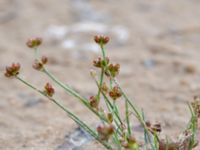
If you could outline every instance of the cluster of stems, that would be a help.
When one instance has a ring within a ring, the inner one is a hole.
[[[119,73],[120,69],[120,64],[112,64],[109,59],[106,55],[105,45],[109,42],[109,37],[103,36],[95,36],[94,40],[99,46],[103,55],[97,59],[93,61],[93,66],[97,68],[100,72],[99,77],[95,72],[91,71],[91,76],[94,80],[96,85],[98,88],[97,94],[87,98],[81,95],[77,92],[70,86],[62,82],[47,69],[46,65],[48,61],[47,57],[43,56],[40,59],[38,48],[42,43],[42,38],[35,38],[28,40],[27,45],[30,48],[34,49],[35,57],[33,68],[43,73],[48,76],[51,80],[53,82],[59,86],[64,89],[64,91],[71,95],[84,105],[88,109],[98,117],[100,124],[96,129],[90,126],[82,120],[75,114],[69,108],[64,106],[55,96],[56,92],[50,83],[46,83],[46,84],[42,90],[37,88],[21,77],[19,72],[20,68],[20,63],[14,63],[9,67],[6,68],[5,77],[13,77],[20,81],[26,85],[40,94],[44,96],[54,103],[64,111],[66,112],[69,117],[73,120],[83,129],[87,132],[95,139],[107,149],[112,150],[120,150],[124,149],[129,150],[138,150],[142,148],[154,150],[178,150],[179,146],[179,143],[170,143],[167,139],[163,141],[159,139],[159,134],[161,131],[161,127],[159,123],[153,124],[145,120],[145,117],[143,111],[137,107],[129,98],[124,92],[116,78]],[[190,143],[191,150],[195,144],[195,136],[197,124],[197,119],[196,114],[193,108],[190,104],[189,106],[192,116],[188,126],[186,130],[190,130],[192,135]],[[144,138],[143,143],[139,142],[134,135],[134,132],[131,123],[131,114],[133,114],[144,129]],[[124,104],[125,111],[123,113],[117,104],[118,99],[123,100]]]

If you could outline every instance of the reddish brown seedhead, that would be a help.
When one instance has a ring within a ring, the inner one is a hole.
[[[32,67],[37,70],[41,71],[43,68],[46,63],[47,65],[48,59],[46,56],[41,56],[43,57],[39,60],[36,59],[33,64]]]
[[[93,66],[98,68],[102,68],[107,66],[109,63],[109,59],[107,56],[105,60],[101,60],[103,59],[100,57],[99,57],[95,60],[93,60]]]
[[[18,63],[12,63],[12,65],[11,66],[7,66],[6,69],[5,76],[8,77],[13,77],[19,74],[20,66],[20,64]]]
[[[55,91],[51,84],[50,83],[46,83],[45,87],[44,88],[45,90],[44,91],[47,96],[52,97],[54,95]]]
[[[121,91],[118,86],[114,86],[116,87],[113,87],[111,91],[109,92],[109,96],[114,100],[115,100],[121,97],[122,95]]]
[[[159,123],[151,124],[149,120],[148,122],[147,120],[146,125],[149,131],[153,134],[155,133],[153,132],[161,132],[162,131],[161,124]]]
[[[120,65],[118,64],[110,64],[107,69],[106,71],[106,75],[108,76],[112,75],[110,76],[115,77],[118,75],[120,71]]]
[[[26,45],[30,48],[35,48],[41,45],[42,43],[42,38],[38,37],[33,38],[28,39],[27,43],[26,41]]]
[[[110,39],[108,36],[98,35],[94,37],[94,40],[96,43],[101,45],[102,43],[104,45],[108,43]]]
[[[114,126],[111,124],[104,125],[106,124],[102,125],[99,125],[96,130],[97,130],[98,134],[99,134],[99,138],[104,141],[107,141],[114,132]]]
[[[96,96],[91,96],[89,99],[89,103],[92,108],[98,109],[99,103],[99,101],[98,101]]]

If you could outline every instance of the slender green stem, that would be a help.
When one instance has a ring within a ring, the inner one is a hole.
[[[115,83],[119,88],[122,93],[122,95],[131,107],[135,113],[137,118],[144,127],[146,127],[146,125],[143,119],[142,120],[142,116],[137,109],[132,103],[125,93],[123,91],[121,87],[117,81],[115,80],[117,79],[112,78]]]
[[[98,137],[98,134],[94,131],[82,121],[75,115],[71,112],[59,102],[53,98],[48,96],[43,92],[39,90],[32,85],[27,82],[18,76],[16,76],[17,79],[29,87],[38,92],[44,96],[46,97],[53,102],[59,107],[67,113],[69,117],[73,120],[85,130],[98,141],[108,149],[111,149],[110,145],[106,142],[101,141]]]
[[[114,136],[113,139],[114,137],[114,142],[117,144],[118,148],[118,150],[121,150],[122,148],[121,141],[120,143],[119,138],[116,132],[114,132]]]
[[[146,128],[144,128],[144,134],[145,146],[147,150],[147,146],[149,142],[153,150],[155,150],[155,148],[152,142],[151,137],[151,136]],[[142,116],[143,120],[145,120],[145,116],[143,110],[142,112]]]
[[[164,149],[168,150],[169,146],[168,145],[168,138],[166,136],[165,140],[166,138],[166,148]]]
[[[100,79],[98,91],[98,97],[97,95],[99,101],[100,99],[100,95],[103,82],[104,78],[104,66],[103,64],[101,71]],[[103,56],[103,61],[105,62],[105,66],[107,66],[106,58],[105,53],[104,46],[103,48],[103,43],[100,44],[100,45]]]
[[[35,55],[35,59],[38,60],[39,58],[39,52],[38,47],[36,47],[34,48],[35,52],[34,51]]]
[[[69,86],[64,84],[61,82],[52,74],[45,68],[44,67],[43,72],[50,78],[58,85],[63,88],[66,92],[75,97],[81,102],[90,110],[100,118],[101,120],[106,121],[106,118],[104,117],[95,110],[90,106],[87,99],[83,97],[75,91],[70,87]]]
[[[123,125],[123,121],[121,119],[117,106],[114,100],[112,105],[111,103],[110,103],[112,107],[112,110],[117,118],[121,125]],[[105,95],[107,97],[105,98],[107,102],[108,101],[109,101],[108,97]]]
[[[121,125],[122,124],[124,123],[122,122],[120,116],[118,115],[120,114],[116,112],[118,111],[116,111],[114,106],[113,106],[108,98],[102,90],[101,92],[103,96],[107,107],[109,111],[111,111],[112,114],[117,117],[117,118]],[[114,120],[118,128],[122,131],[121,127],[115,119]],[[93,78],[95,82],[98,87],[99,88],[100,88],[98,83],[96,79],[93,77]]]
[[[102,88],[103,81],[104,75],[104,68],[102,68],[101,70],[100,83],[99,81],[98,93],[97,98],[98,96],[98,101],[100,101],[100,95]]]
[[[152,144],[151,140],[150,140],[151,138],[151,137],[148,130],[146,126],[146,124],[142,116],[137,109],[132,103],[127,96],[123,91],[121,87],[117,81],[115,80],[117,79],[112,78],[115,83],[119,88],[122,93],[123,96],[128,103],[131,107],[135,113],[136,117],[139,121],[143,127],[148,139],[149,140],[151,144],[152,149],[155,150],[155,148]]]
[[[197,120],[196,115],[193,109],[189,103],[188,106],[190,110],[191,116],[190,123],[188,129],[190,129],[192,133],[192,138],[190,142],[190,148],[191,150],[195,142],[195,137],[197,125]]]
[[[109,144],[100,140],[98,137],[98,134],[89,127],[75,115],[68,110],[62,105],[57,101],[53,99],[51,99],[53,102],[66,112],[67,112],[67,113],[70,117],[72,119],[85,130],[92,136],[101,143],[108,149],[110,148]]]
[[[144,136],[145,146],[147,150],[147,146],[150,141],[151,144],[150,137],[148,135],[147,129],[146,131],[144,128]],[[144,121],[145,119],[144,112],[142,110],[142,115]],[[154,148],[152,144],[151,143],[152,148]]]
[[[102,42],[100,45],[103,57],[104,61],[106,61],[106,56],[105,52],[104,45]]]
[[[157,135],[155,131],[154,134],[154,146],[156,150],[158,150],[158,144]]]
[[[127,102],[131,107],[135,113],[136,116],[139,121],[142,125],[144,129],[147,134],[148,139],[150,139],[149,131],[148,130],[146,126],[145,122],[137,109],[132,103],[127,96],[123,91],[121,87],[115,78],[113,78],[111,74],[109,73],[111,72],[108,72],[110,76],[110,78],[113,82],[114,80],[114,83],[120,88],[120,92],[121,91],[123,96]],[[102,50],[102,54],[105,60],[105,51],[102,44],[100,45]],[[155,149],[153,146],[151,147],[154,149]]]
[[[135,107],[131,102],[124,92],[123,91],[120,86],[116,80],[116,79],[113,78],[109,72],[110,76],[110,79],[114,81],[117,86],[118,84],[118,88],[119,87],[121,91],[123,96],[125,99],[129,104],[132,108],[138,117],[138,119],[142,122],[141,116],[138,111]],[[104,60],[106,60],[106,56],[104,46],[103,48],[103,43],[100,44],[100,45],[102,52],[102,53]],[[144,122],[141,124],[145,125]]]
[[[17,79],[32,89],[38,92],[43,95],[44,93],[39,90],[24,80],[18,76],[16,76],[16,80]]]
[[[109,79],[110,83],[110,88],[112,89],[113,86],[112,79]]]
[[[126,120],[128,131],[128,136],[132,135],[131,134],[131,130],[129,116],[129,106],[127,101],[125,101],[125,110],[126,108],[125,112],[126,116]]]
[[[65,90],[71,95],[77,98],[83,103],[86,105],[89,105],[87,99],[79,95],[81,94],[78,93],[69,86],[65,84],[64,84],[61,82],[52,74],[45,68],[44,67],[43,71],[47,76],[51,78],[51,79]]]

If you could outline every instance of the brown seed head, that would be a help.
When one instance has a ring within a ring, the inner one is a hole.
[[[35,48],[41,45],[42,43],[42,38],[38,37],[33,38],[28,39],[27,43],[26,41],[26,45],[30,48]]]
[[[93,66],[98,67],[96,68],[101,68],[101,61],[102,61],[100,57],[96,60],[93,60]]]
[[[147,120],[146,125],[149,131],[153,134],[155,133],[153,132],[161,132],[162,131],[161,124],[159,123],[151,124],[149,120],[148,122]]]
[[[161,132],[162,131],[161,126],[161,124],[160,123],[157,123],[153,124],[154,125],[150,128],[154,131],[157,132]]]
[[[98,109],[99,103],[96,96],[91,96],[89,99],[89,103],[92,108]]]
[[[96,130],[97,130],[98,134],[99,134],[99,138],[104,141],[107,141],[114,132],[114,126],[111,124],[107,124],[109,125],[99,125]]]
[[[96,43],[101,45],[102,43],[104,45],[108,43],[110,39],[108,38],[110,37],[106,36],[98,35],[99,36],[95,36],[94,39],[94,40]]]
[[[54,95],[55,91],[51,84],[50,83],[46,83],[45,87],[43,88],[45,89],[44,92],[47,96],[52,97]]]
[[[118,86],[116,86],[114,87],[113,88],[109,93],[109,95],[113,100],[117,100],[116,99],[121,97],[122,95],[121,91]]]
[[[99,57],[95,60],[93,60],[93,66],[94,66],[98,68],[102,68],[109,64],[109,59],[110,58],[106,57],[106,60],[102,60],[102,59],[103,58]]]
[[[119,74],[120,69],[120,65],[118,64],[111,64],[108,66],[108,70],[106,71],[106,75],[108,76],[112,75],[110,76],[115,77]]]
[[[32,66],[34,69],[39,70],[39,71],[43,69],[43,65],[40,61],[36,60],[35,61]]]
[[[43,57],[39,60],[36,59],[32,66],[33,66],[34,69],[41,71],[43,68],[46,63],[47,65],[48,59],[46,56],[41,56]]]
[[[18,63],[12,63],[12,65],[11,66],[7,66],[6,69],[6,71],[4,75],[7,77],[13,77],[18,75],[19,73],[20,68],[20,64]]]

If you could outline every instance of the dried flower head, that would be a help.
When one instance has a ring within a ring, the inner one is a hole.
[[[89,103],[92,108],[98,109],[99,103],[99,102],[96,96],[91,96],[89,99]]]
[[[99,36],[96,36],[95,35],[94,40],[96,43],[101,45],[102,43],[104,45],[108,43],[110,39],[108,36],[107,36],[97,35]]]
[[[149,131],[153,134],[155,133],[153,132],[161,132],[162,131],[161,126],[161,124],[159,123],[152,124],[148,121],[147,120],[146,125]]]
[[[4,75],[7,77],[13,77],[18,75],[19,73],[20,68],[20,64],[18,63],[12,63],[12,65],[11,66],[7,66],[6,69],[6,71]]]
[[[153,124],[151,128],[153,131],[160,132],[162,131],[161,126],[161,124],[160,123],[156,123],[154,124]]]
[[[26,41],[26,45],[30,48],[35,48],[41,45],[42,43],[42,38],[38,37],[33,38],[28,39],[27,43]]]
[[[51,84],[50,83],[46,83],[45,87],[44,88],[44,92],[47,96],[52,97],[54,95],[55,91]]]
[[[42,56],[41,60],[38,60],[36,59],[32,66],[33,66],[34,69],[41,71],[46,63],[48,62],[48,58],[46,56]]]
[[[100,58],[99,56],[97,59],[93,61],[93,66],[94,66],[98,68],[99,68],[107,67],[105,66],[109,64],[109,59],[110,58],[106,57],[106,60],[102,60],[101,56]]]
[[[200,98],[196,96],[195,95],[194,100],[195,101],[191,102],[191,105],[197,117],[200,118]]]
[[[34,69],[38,70],[42,70],[43,69],[43,65],[40,61],[36,60],[35,60],[32,66]]]
[[[109,91],[109,95],[113,100],[117,100],[116,99],[121,97],[122,95],[121,91],[118,86],[114,86],[110,92]]]
[[[110,76],[115,77],[119,74],[120,69],[120,65],[119,64],[115,64],[114,66],[114,64],[110,64],[107,69],[109,69],[105,72],[107,76],[108,76],[112,75]]]
[[[106,124],[108,125],[102,124],[104,125],[99,125],[96,130],[97,130],[100,140],[104,141],[108,141],[111,136],[114,132],[114,126],[111,124]]]

